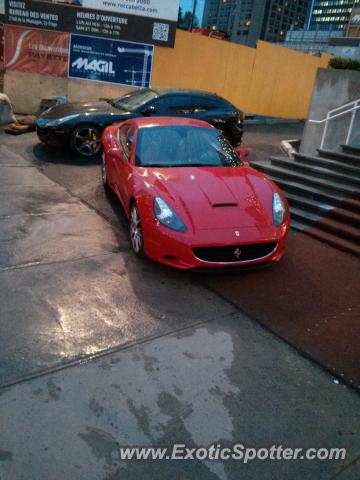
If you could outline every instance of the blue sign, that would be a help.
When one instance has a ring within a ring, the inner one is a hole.
[[[154,51],[154,47],[151,45],[94,37],[72,34],[70,44],[69,67],[68,76],[71,78],[85,79],[95,81],[127,85],[137,87],[146,87],[150,86]]]

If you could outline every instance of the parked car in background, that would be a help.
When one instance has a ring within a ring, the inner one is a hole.
[[[57,146],[70,146],[75,153],[87,157],[91,157],[99,153],[101,149],[101,135],[105,127],[131,118],[161,116],[172,116],[187,117],[206,121],[222,131],[224,135],[234,147],[241,143],[243,131],[243,113],[228,101],[215,94],[199,91],[180,89],[138,89],[117,99],[90,103],[72,103],[64,105],[56,105],[41,114],[37,120],[37,133],[40,140],[47,144]]]
[[[289,207],[280,189],[262,174],[250,167],[242,158],[245,150],[240,148],[234,149],[219,131],[206,122],[191,119],[171,117],[132,119],[106,128],[102,137],[103,151],[102,174],[103,185],[117,195],[130,221],[131,246],[135,253],[176,268],[185,269],[244,266],[278,262],[283,255],[290,222]]]

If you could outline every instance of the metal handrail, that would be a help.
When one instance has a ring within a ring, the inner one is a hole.
[[[352,112],[348,131],[346,141],[346,145],[350,140],[354,124],[356,113],[360,108],[360,99],[358,99],[353,101],[331,110],[328,112],[326,117],[322,120],[314,120],[310,119],[309,122],[314,123],[320,124],[325,123],[323,134],[320,146],[320,148],[323,148],[328,128],[329,122],[334,119],[345,115]],[[347,107],[351,107],[346,110],[339,113],[333,114]]]
[[[347,110],[338,114],[331,116],[324,118],[326,119],[320,120],[308,120],[311,122],[320,124],[325,122],[328,120],[334,119],[342,116],[353,111],[353,110],[357,110],[360,109],[360,105],[353,108]]]
[[[356,99],[358,100],[354,100],[348,103],[336,108],[329,111],[328,113],[330,114],[334,112],[350,106],[354,104],[356,105],[360,100],[360,99]]]

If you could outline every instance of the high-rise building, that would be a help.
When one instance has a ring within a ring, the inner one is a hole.
[[[230,34],[231,41],[251,46],[255,46],[257,41],[261,39],[265,40],[266,36],[266,23],[270,9],[270,5],[271,1],[267,0],[261,2],[254,0],[238,0],[233,11],[231,36]]]
[[[356,0],[351,14],[347,31],[347,36],[352,37],[359,37],[360,39],[360,0]]]
[[[311,3],[305,29],[301,30],[291,29],[287,34],[284,46],[288,48],[295,49],[306,53],[319,54],[322,52],[327,52],[332,54],[357,59],[360,55],[357,38],[352,40],[345,37],[349,36],[360,37],[360,0],[312,0]]]
[[[347,29],[353,8],[356,1],[354,0],[311,0],[311,3],[307,20],[306,29],[311,31],[318,30],[335,30],[342,31]]]
[[[236,3],[236,0],[206,0],[204,9],[203,22],[203,26],[208,28],[212,28],[215,30],[226,32],[230,32],[231,13],[235,3]]]
[[[303,29],[301,30],[291,30],[287,33],[285,42],[283,45],[287,48],[304,52],[309,54],[318,55],[322,52],[327,52],[330,40],[344,37],[344,32],[336,30],[307,30]]]
[[[225,31],[233,42],[254,46],[259,39],[272,42],[284,42],[286,33],[291,27],[300,28],[304,26],[310,0],[207,0],[204,13],[203,22],[205,27],[216,30]]]

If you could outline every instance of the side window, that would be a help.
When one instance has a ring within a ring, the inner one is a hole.
[[[221,104],[215,100],[209,98],[203,97],[192,97],[193,111],[195,113],[202,113],[221,108]]]
[[[166,105],[166,112],[163,112],[169,115],[188,115],[192,113],[193,109],[192,109],[190,96],[186,95],[176,95],[167,97],[165,101]]]
[[[151,102],[147,105],[147,107],[154,106],[156,111],[155,112],[156,115],[166,113],[167,106],[166,97],[160,97],[162,98],[157,98],[157,99]]]
[[[130,161],[131,149],[133,141],[134,132],[134,128],[132,126],[126,125],[119,129],[119,142],[128,160]]]

